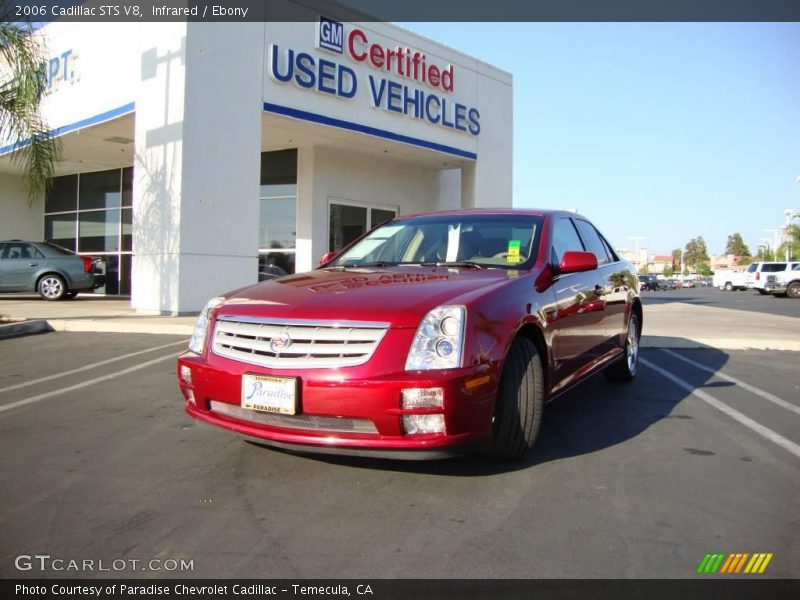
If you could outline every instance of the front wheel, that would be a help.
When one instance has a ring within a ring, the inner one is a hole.
[[[50,301],[55,301],[63,299],[68,291],[65,281],[61,276],[54,274],[45,275],[39,282],[38,287],[39,295],[44,299]]]
[[[533,447],[539,432],[544,402],[543,371],[541,359],[534,344],[526,338],[518,338],[513,341],[501,376],[492,428],[492,443],[488,455],[491,459],[502,460],[520,460]]]
[[[640,330],[637,313],[632,313],[629,322],[628,329],[624,351],[624,358],[619,360],[605,370],[605,374],[608,379],[614,381],[632,381],[636,375],[638,362]]]

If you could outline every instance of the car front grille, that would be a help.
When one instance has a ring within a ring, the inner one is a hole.
[[[294,320],[275,321],[251,318],[222,316],[217,320],[214,333],[212,351],[220,356],[265,367],[280,368],[332,368],[356,366],[368,362],[389,327],[385,323],[342,322],[318,322]]]
[[[222,402],[210,400],[210,412],[238,420],[270,426],[292,429],[312,430],[323,432],[346,433],[377,434],[377,430],[373,422],[367,419],[314,415],[289,415],[261,412],[248,409]]]

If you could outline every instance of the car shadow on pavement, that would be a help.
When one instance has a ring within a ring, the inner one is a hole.
[[[597,452],[629,441],[664,419],[693,419],[682,413],[679,406],[690,394],[645,365],[640,363],[636,380],[629,384],[608,382],[602,373],[594,376],[550,403],[545,408],[539,437],[533,450],[526,458],[518,462],[494,462],[479,456],[472,456],[434,461],[409,461],[313,455],[306,455],[314,460],[360,468],[399,471],[438,476],[473,477],[488,476],[522,470],[541,464]],[[642,356],[691,384],[696,389],[729,385],[724,382],[709,382],[712,376],[706,372],[685,364],[657,348],[642,349]],[[689,353],[693,359],[714,370],[720,370],[728,361],[728,354],[715,348],[706,348],[677,351],[681,353]]]

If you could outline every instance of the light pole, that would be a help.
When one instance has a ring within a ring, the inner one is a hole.
[[[774,242],[772,246],[773,254],[776,252],[779,245],[779,235],[780,229],[763,229],[763,231],[768,233],[772,233]],[[773,255],[773,260],[777,259]]]
[[[636,244],[635,257],[634,263],[636,268],[637,274],[640,272],[640,255],[639,242],[642,240],[646,240],[646,236],[630,236],[625,239],[631,240],[635,240]]]
[[[771,249],[771,244],[772,240],[768,238],[762,238],[761,241],[766,243],[761,244],[760,246],[765,248],[765,253],[762,257],[766,260],[766,253],[769,252],[771,256],[774,253]]]
[[[785,259],[788,263],[792,258],[792,244],[791,225],[793,218],[800,217],[800,213],[797,212],[791,209],[787,209],[783,212],[787,217],[785,229],[785,242],[786,246],[785,253]],[[800,175],[798,178],[798,182],[800,182]]]

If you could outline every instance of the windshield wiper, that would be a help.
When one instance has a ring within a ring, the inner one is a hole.
[[[343,265],[339,265],[345,268],[356,268],[373,267],[380,268],[392,266],[396,266],[398,264],[397,262],[383,261],[374,261],[376,262],[356,263],[347,263]]]
[[[471,261],[452,261],[446,262],[425,262],[417,263],[423,266],[448,267],[467,267],[471,268],[484,269],[485,267],[478,263]]]

